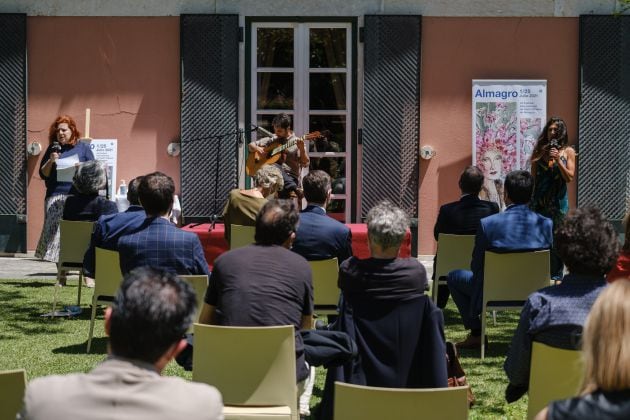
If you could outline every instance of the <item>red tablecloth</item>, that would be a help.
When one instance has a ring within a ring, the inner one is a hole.
[[[210,223],[203,224],[193,224],[185,226],[181,229],[197,234],[203,247],[205,256],[211,269],[215,259],[222,253],[229,249],[228,244],[224,238],[224,225],[220,223],[216,223],[213,230]],[[350,229],[352,233],[352,243],[353,255],[361,259],[368,258],[370,254],[367,239],[367,224],[346,224]],[[410,257],[411,253],[411,236],[408,230],[401,248],[400,257]]]

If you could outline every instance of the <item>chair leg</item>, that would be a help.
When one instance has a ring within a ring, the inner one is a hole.
[[[78,294],[77,302],[77,306],[79,306],[80,308],[81,302],[81,294],[83,279],[83,274],[82,269],[80,269],[79,274]]]
[[[429,280],[431,283],[431,291],[432,299],[434,304],[437,304],[437,296],[438,280],[433,280],[429,279]]]
[[[89,333],[87,345],[87,349],[86,353],[89,353],[91,348],[91,344],[93,335],[93,331],[95,320],[97,301],[96,297],[94,297],[92,301],[92,306]]]
[[[53,301],[52,310],[52,314],[51,318],[54,318],[55,314],[57,301],[58,295],[58,291],[61,287],[61,286],[58,281],[54,286]]]
[[[481,359],[483,360],[485,357],[485,345],[486,323],[486,309],[487,309],[485,305],[482,306],[481,319]]]
[[[496,323],[496,310],[494,310],[492,311],[493,317],[493,326],[494,326],[498,325]]]

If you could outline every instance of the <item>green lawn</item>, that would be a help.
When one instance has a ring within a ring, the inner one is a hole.
[[[53,281],[36,279],[22,280],[0,279],[0,370],[26,368],[28,378],[72,372],[88,372],[106,355],[106,341],[103,328],[102,309],[98,309],[91,355],[85,353],[88,334],[92,289],[83,288],[83,313],[75,318],[62,318],[52,319],[39,317],[52,309]],[[526,417],[527,397],[514,404],[505,404],[504,393],[507,380],[502,368],[505,355],[518,319],[518,312],[499,312],[495,328],[491,322],[488,331],[490,345],[483,363],[479,357],[479,351],[462,351],[460,358],[477,400],[470,412],[470,419],[506,418],[521,419]],[[445,312],[446,334],[448,340],[461,341],[465,334],[455,307],[451,301]],[[69,285],[60,289],[59,301],[62,306],[76,304],[77,289],[75,280],[70,279]],[[317,377],[312,406],[318,406],[326,371],[321,367],[317,372]],[[171,362],[164,374],[181,376],[189,379],[192,375]]]

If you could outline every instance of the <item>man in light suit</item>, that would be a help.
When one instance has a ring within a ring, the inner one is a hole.
[[[484,177],[480,169],[475,166],[467,166],[462,173],[459,180],[459,187],[461,192],[461,196],[459,200],[441,206],[434,228],[434,237],[437,242],[440,233],[448,234],[467,235],[472,235],[476,234],[480,219],[498,213],[499,209],[497,204],[492,202],[480,199],[479,196],[483,183]],[[440,285],[438,291],[437,307],[444,308],[447,303],[449,295],[448,285]],[[434,260],[434,274],[435,272],[435,264],[436,260]]]
[[[481,219],[476,235],[471,264],[471,271],[465,270],[455,270],[449,273],[447,283],[462,318],[465,328],[472,331],[465,341],[455,344],[460,348],[473,348],[481,346],[481,326],[480,315],[482,303],[484,265],[485,251],[506,252],[528,251],[548,249],[552,246],[552,221],[530,210],[528,206],[532,193],[533,185],[533,177],[528,171],[512,171],[505,178],[505,201],[507,205],[505,212],[497,214]]]
[[[49,420],[84,419],[115,419],[130,418],[159,420],[164,419],[222,419],[222,397],[215,388],[205,384],[190,382],[177,377],[163,377],[159,375],[165,367],[186,345],[183,335],[191,324],[196,308],[196,299],[192,287],[168,271],[145,267],[134,270],[126,276],[111,307],[107,308],[105,314],[105,328],[110,338],[108,347],[109,357],[87,374],[80,373],[61,376],[52,376],[34,379],[28,385],[24,399],[24,406],[17,419]]]
[[[292,247],[292,251],[296,252],[308,260],[319,260],[337,257],[339,264],[348,258],[352,256],[351,237],[350,228],[326,215],[326,205],[330,201],[331,189],[331,179],[325,171],[315,170],[308,173],[303,180],[304,195],[308,203],[307,207],[300,213],[300,219],[295,240]]]
[[[173,205],[173,199],[175,188],[172,178],[160,172],[155,172],[144,176],[138,187],[139,201],[144,208],[147,216],[136,232],[120,237],[118,244],[121,271],[124,275],[136,267],[147,266],[163,268],[182,275],[209,275],[208,265],[199,239],[194,233],[183,231],[172,224],[168,219]]]
[[[91,239],[90,245],[84,256],[83,267],[85,274],[90,277],[94,277],[95,269],[95,247],[118,251],[118,239],[122,236],[136,231],[142,224],[146,217],[144,209],[140,204],[138,197],[138,186],[143,177],[139,176],[130,181],[127,193],[127,199],[130,204],[129,208],[124,212],[115,214],[101,216],[95,224]]]

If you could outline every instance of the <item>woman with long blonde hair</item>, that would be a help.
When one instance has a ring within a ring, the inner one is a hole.
[[[554,402],[540,412],[535,419],[630,419],[630,282],[618,281],[606,287],[596,300],[586,322],[583,337],[584,376],[579,397]]]

